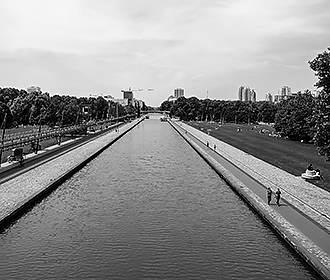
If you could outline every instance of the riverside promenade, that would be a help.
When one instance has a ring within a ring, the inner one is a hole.
[[[330,279],[330,193],[311,184],[297,177],[267,163],[221,141],[182,122],[170,122],[193,147],[239,194],[244,199],[263,217],[294,250],[299,254],[325,279]],[[266,198],[266,190],[269,186],[274,192],[279,188],[282,193],[282,200],[280,208],[274,202],[270,205],[267,205]]]
[[[0,227],[5,226],[14,220],[18,216],[22,215],[28,208],[54,189],[60,184],[80,169],[91,160],[143,120],[142,117],[124,125],[119,128],[97,138],[54,159],[25,172],[6,181],[0,185]]]

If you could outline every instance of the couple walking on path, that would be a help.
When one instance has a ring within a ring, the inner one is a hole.
[[[278,188],[276,192],[275,193],[276,203],[279,207],[280,205],[281,192],[279,188]],[[270,187],[268,187],[267,190],[267,195],[268,205],[270,205],[272,198],[273,191],[272,191]]]

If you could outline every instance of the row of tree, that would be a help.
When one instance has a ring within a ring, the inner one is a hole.
[[[139,109],[132,106],[122,106],[119,104],[111,101],[109,102],[102,97],[88,97],[90,98],[82,97],[64,96],[58,95],[50,96],[49,93],[35,92],[28,92],[24,90],[20,90],[13,88],[0,88],[0,121],[2,125],[6,114],[6,128],[21,125],[35,125],[40,123],[52,126],[57,125],[69,125],[81,123],[90,120],[101,120],[113,117],[120,117],[124,115],[136,113]]]
[[[272,103],[266,102],[256,102],[254,103],[250,102],[215,100],[205,99],[201,100],[195,97],[186,98],[181,96],[177,101],[164,101],[159,108],[162,110],[169,111],[172,115],[176,116],[185,121],[195,120],[204,121],[232,122],[239,123],[254,123],[258,121],[267,122],[274,122],[277,106]]]
[[[300,92],[296,95],[291,97],[276,104],[264,101],[256,102],[213,100],[208,99],[200,100],[195,97],[188,98],[182,97],[175,101],[164,101],[160,107],[161,110],[170,111],[171,115],[178,117],[182,120],[187,121],[193,120],[208,121],[243,123],[254,123],[261,122],[274,123],[275,130],[281,135],[293,140],[313,141],[317,147],[320,154],[325,156],[330,160],[330,47],[328,50],[319,55],[313,60],[309,62],[310,66],[319,80],[316,85],[320,89],[320,94],[315,98],[310,91]]]
[[[295,95],[289,99],[276,104],[264,101],[256,102],[228,101],[207,99],[201,100],[195,97],[188,98],[180,97],[177,101],[173,102],[166,101],[162,103],[160,109],[170,111],[171,115],[178,117],[182,120],[187,121],[214,121],[222,123],[226,122],[241,123],[255,123],[260,122],[275,123],[275,129],[282,135],[294,140],[301,140],[310,141],[313,137],[315,130],[315,119],[311,117],[316,109],[316,101],[309,91]]]

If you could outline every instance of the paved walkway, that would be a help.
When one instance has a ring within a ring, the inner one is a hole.
[[[82,162],[89,158],[94,154],[116,138],[121,134],[128,130],[140,120],[138,119],[119,128],[118,131],[113,131],[101,136],[90,142],[64,154],[54,159],[24,173],[0,185],[0,221],[1,221],[26,202],[46,188],[52,181],[56,180],[64,174],[78,165]]]

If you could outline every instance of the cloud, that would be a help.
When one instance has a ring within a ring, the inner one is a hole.
[[[152,94],[140,93],[151,105],[159,105],[177,87],[186,87],[186,93],[204,97],[207,88],[213,98],[236,99],[237,89],[241,84],[247,83],[258,90],[260,100],[265,92],[273,91],[285,84],[291,85],[294,89],[311,88],[315,82],[313,74],[308,68],[307,61],[328,47],[330,1],[326,0],[303,1],[297,0],[278,1],[272,0],[183,0],[179,1],[169,0],[160,1],[152,0],[95,0],[32,0],[28,1],[10,0],[1,0],[0,35],[2,39],[0,46],[0,86],[26,87],[32,84],[38,85],[51,92],[62,92],[75,94],[102,93],[111,93],[116,96],[120,96],[120,89],[129,87],[156,88]]]

